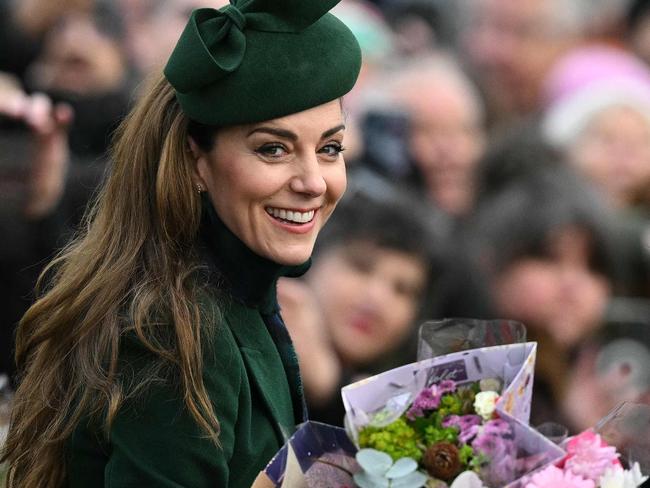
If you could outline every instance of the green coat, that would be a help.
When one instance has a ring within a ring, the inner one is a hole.
[[[156,386],[141,403],[119,414],[111,430],[109,442],[98,441],[99,435],[90,429],[78,429],[70,445],[68,461],[69,486],[73,488],[106,487],[249,487],[257,475],[280,447],[299,419],[294,414],[289,386],[278,351],[258,311],[233,302],[225,316],[225,324],[216,331],[214,342],[214,354],[205,358],[204,380],[221,424],[220,449],[202,436],[189,413],[185,411],[183,401],[171,387]]]
[[[204,381],[221,426],[219,447],[204,437],[187,411],[177,389],[168,384],[156,384],[141,398],[124,406],[118,414],[106,441],[99,429],[81,424],[68,443],[67,458],[68,487],[72,488],[181,487],[249,487],[299,423],[304,420],[304,403],[295,353],[281,322],[283,340],[273,339],[268,321],[271,315],[279,318],[274,286],[279,275],[305,272],[306,266],[296,272],[264,260],[253,254],[228,231],[220,228],[218,221],[211,223],[209,239],[209,246],[220,250],[219,275],[219,283],[229,282],[232,295],[239,298],[219,304],[223,318],[216,329],[210,354],[204,354]],[[124,342],[122,353],[135,370],[145,365],[150,353],[134,339]],[[215,303],[207,302],[206,310],[212,310]]]

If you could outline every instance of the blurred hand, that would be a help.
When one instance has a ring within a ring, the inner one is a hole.
[[[30,164],[29,189],[24,210],[27,217],[35,219],[46,216],[55,208],[63,194],[69,160],[68,129],[73,117],[72,108],[66,104],[53,105],[51,100],[43,94],[26,95],[19,86],[5,82],[0,84],[0,114],[24,122],[31,130],[33,138],[33,151],[32,160],[24,163]]]
[[[630,373],[623,367],[612,367],[602,374],[598,373],[596,363],[599,350],[591,345],[581,350],[571,371],[567,372],[569,379],[561,407],[576,431],[581,431],[594,426],[612,409],[621,402],[628,401],[636,402],[641,401],[643,392],[636,386],[630,382]]]
[[[332,396],[337,394],[341,372],[341,365],[330,342],[322,317],[320,306],[310,288],[304,283],[294,279],[281,279],[278,284],[278,298],[281,309],[281,314],[295,346],[299,361],[306,394],[309,402],[316,405],[326,403]]]

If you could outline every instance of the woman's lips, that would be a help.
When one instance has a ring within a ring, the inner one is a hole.
[[[370,313],[354,313],[349,322],[350,326],[355,330],[359,332],[364,335],[370,335],[374,334],[376,327],[374,317]]]
[[[274,224],[286,231],[297,234],[304,234],[309,232],[314,228],[316,220],[315,218],[319,209],[310,209],[306,210],[298,209],[290,209],[275,207],[265,207],[266,212]]]

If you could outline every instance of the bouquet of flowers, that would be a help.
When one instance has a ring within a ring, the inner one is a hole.
[[[343,387],[342,396],[346,411],[346,430],[310,421],[303,425],[269,464],[254,488],[270,487],[419,488],[552,488],[631,488],[639,486],[648,478],[641,474],[650,471],[650,407],[625,404],[601,421],[596,428],[569,439],[559,446],[528,426],[536,350],[536,343],[525,343],[525,328],[516,322],[453,320],[426,324],[421,328],[418,361]]]
[[[362,488],[388,485],[384,480],[393,479],[382,470],[387,466],[391,468],[393,463],[414,468],[400,485],[418,487],[432,481],[441,486],[456,479],[462,472],[469,471],[480,474],[480,478],[494,486],[501,486],[516,477],[518,466],[515,428],[511,423],[499,417],[495,409],[501,390],[500,380],[496,379],[486,379],[458,386],[454,380],[446,380],[423,389],[400,417],[383,426],[381,421],[384,411],[378,412],[368,424],[360,429],[358,439],[359,445],[362,449],[356,457],[364,470],[354,476],[355,482]],[[423,471],[416,471],[415,466],[421,467]]]
[[[525,483],[519,483],[526,488],[634,488],[639,486],[647,480],[649,476],[643,476],[638,462],[634,462],[628,469],[624,468],[616,448],[607,444],[600,436],[592,430],[588,430],[568,440],[566,445],[567,455],[561,462],[546,467],[528,478]]]
[[[624,402],[599,422],[597,426],[571,438],[562,444],[567,453],[561,460],[525,477],[518,483],[517,488],[634,488],[640,486],[649,479],[641,473],[650,471],[650,406]]]
[[[502,487],[537,468],[562,457],[564,451],[527,425],[530,403],[536,344],[526,343],[475,349],[429,359],[395,369],[346,387],[342,390],[348,434],[359,448],[357,459],[362,470],[354,476],[355,483],[362,488],[378,487],[463,486],[481,486]]]

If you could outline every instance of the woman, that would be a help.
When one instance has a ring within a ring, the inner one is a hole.
[[[531,419],[534,425],[561,419],[561,403],[566,394],[567,372],[573,370],[572,358],[583,342],[602,326],[607,306],[612,295],[618,270],[610,237],[609,215],[598,194],[570,169],[541,152],[529,155],[531,161],[537,161],[536,168],[532,166],[483,200],[480,209],[469,223],[463,237],[464,244],[447,281],[447,298],[443,310],[445,316],[465,314],[480,318],[508,317],[526,324],[528,338],[539,343]],[[502,165],[513,167],[517,162],[514,147],[509,154],[503,147]]]
[[[165,69],[165,78],[157,80],[118,131],[113,150],[113,167],[83,234],[51,265],[52,281],[47,291],[24,316],[17,337],[17,361],[22,371],[5,456],[10,465],[11,486],[249,486],[304,414],[297,360],[275,301],[275,282],[280,275],[298,275],[306,270],[316,236],[345,189],[345,167],[341,156],[344,128],[339,98],[350,90],[359,72],[359,47],[349,30],[326,11],[337,2],[254,1],[236,2],[220,10],[195,10]]]

